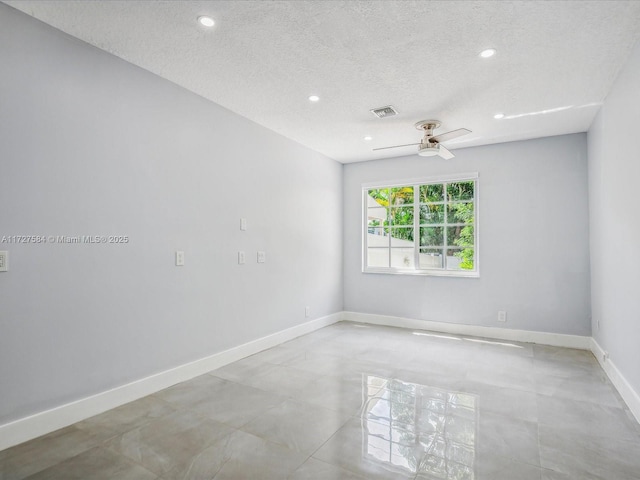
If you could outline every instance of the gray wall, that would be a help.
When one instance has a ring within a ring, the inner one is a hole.
[[[342,166],[166,81],[0,4],[0,235],[129,235],[127,245],[0,244],[0,250],[10,251],[10,272],[0,274],[0,424],[89,395],[223,350],[306,321],[303,308],[309,305],[312,319],[342,310]],[[186,251],[186,266],[174,267],[174,250]],[[267,251],[267,264],[256,265],[256,250]],[[246,250],[247,265],[237,266],[237,250]],[[249,231],[239,232],[239,217],[248,218]]]
[[[591,242],[593,335],[602,348],[610,353],[610,358],[634,389],[640,393],[640,258],[637,252],[637,243],[640,238],[639,186],[640,182],[640,149],[637,130],[640,123],[640,44],[633,51],[628,63],[618,78],[588,133],[589,173],[589,193]]]
[[[405,317],[425,320],[582,335],[590,335],[589,267],[586,134],[571,135],[455,150],[456,158],[448,161],[437,158],[423,158],[416,155],[344,166],[344,310]],[[365,274],[361,272],[362,213],[361,183],[468,172],[479,172],[479,197],[480,279],[403,275]],[[498,310],[507,310],[507,323],[496,322]]]

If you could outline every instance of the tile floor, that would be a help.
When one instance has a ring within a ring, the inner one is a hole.
[[[285,479],[320,479],[595,480],[640,480],[640,428],[590,352],[349,323],[339,323],[32,441],[0,452],[0,479]]]

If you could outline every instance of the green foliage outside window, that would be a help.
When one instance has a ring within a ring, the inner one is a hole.
[[[369,190],[369,195],[382,207],[387,208],[387,217],[382,223],[377,220],[371,220],[368,227],[382,226],[386,235],[391,235],[397,239],[413,241],[413,187],[401,187]],[[410,227],[408,228],[392,228],[394,227]]]
[[[453,222],[449,220],[450,223],[464,223],[465,225],[456,227],[457,231],[453,241],[456,246],[464,248],[460,251],[453,254],[461,260],[459,267],[462,269],[471,270],[474,268],[474,226],[473,224],[475,215],[474,208],[474,203],[450,203],[449,207],[454,219]],[[458,182],[447,184],[447,195],[449,201],[474,200],[474,182]]]

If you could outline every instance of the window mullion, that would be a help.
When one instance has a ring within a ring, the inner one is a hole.
[[[391,246],[392,242],[392,235],[393,229],[392,231],[391,209],[392,205],[391,192],[391,187],[387,191],[387,218],[388,240],[388,263],[387,267],[391,269],[391,262],[392,250]]]
[[[443,248],[444,246],[443,255],[443,266],[444,270],[448,270],[447,254],[448,250],[448,199],[448,183],[444,182],[443,185],[443,200],[444,198],[443,213],[444,222],[443,231]]]
[[[420,202],[419,193],[420,185],[414,185],[414,197],[413,195],[414,203],[414,220],[413,224],[414,232],[414,269],[419,271],[420,267],[420,232],[419,228],[420,220]]]

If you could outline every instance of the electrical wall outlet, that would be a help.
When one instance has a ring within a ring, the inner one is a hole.
[[[175,256],[175,260],[176,266],[184,266],[185,264],[185,255],[184,251],[176,251]]]
[[[243,251],[239,251],[238,254],[238,264],[242,265],[245,264],[245,252]]]
[[[247,219],[245,218],[240,218],[240,230],[242,231],[246,231],[247,229]]]
[[[498,321],[501,322],[506,322],[507,320],[507,312],[505,311],[498,311]]]
[[[0,272],[7,272],[8,270],[8,251],[0,251]]]
[[[266,261],[266,252],[262,251],[258,251],[257,254],[257,263],[265,263]]]

